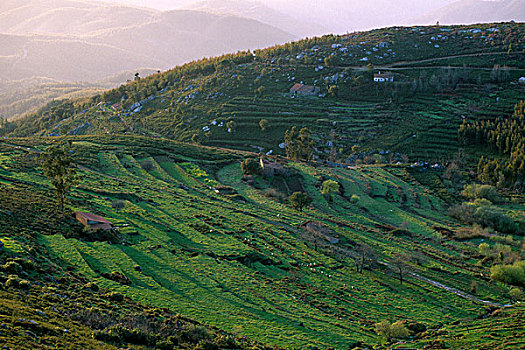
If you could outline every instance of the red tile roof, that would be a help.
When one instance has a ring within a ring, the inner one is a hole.
[[[292,92],[312,93],[316,92],[316,88],[313,86],[306,85],[300,84],[296,84],[289,90]]]
[[[111,225],[111,222],[104,218],[95,214],[78,212],[77,214],[78,214],[86,218],[87,220],[96,222],[102,224],[107,224]]]

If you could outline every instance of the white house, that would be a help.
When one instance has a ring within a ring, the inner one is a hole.
[[[387,72],[388,73],[383,73],[379,72],[379,73],[374,74],[374,82],[378,82],[382,83],[387,82],[394,82],[394,78],[391,73]]]

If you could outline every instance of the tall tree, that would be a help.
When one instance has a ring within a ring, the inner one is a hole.
[[[45,175],[51,182],[55,190],[60,211],[64,211],[64,205],[67,193],[71,190],[71,188],[79,183],[79,177],[76,170],[76,166],[73,157],[71,156],[70,143],[62,145],[56,145],[48,147],[45,152],[40,155],[41,164]]]
[[[285,143],[285,147],[287,158],[309,162],[312,158],[314,150],[314,142],[311,136],[311,133],[306,127],[302,128],[297,134],[297,130],[294,125],[291,129],[286,131],[284,138]]]
[[[308,195],[302,192],[294,192],[289,198],[290,203],[294,209],[298,210],[302,212],[304,208],[311,204],[312,200]]]

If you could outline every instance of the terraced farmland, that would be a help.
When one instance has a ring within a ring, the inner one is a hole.
[[[476,246],[442,237],[437,231],[439,227],[453,229],[457,225],[444,214],[446,204],[431,190],[420,184],[401,167],[366,166],[353,169],[314,167],[297,163],[287,164],[300,175],[301,185],[314,200],[314,205],[302,213],[268,196],[242,179],[239,162],[246,154],[180,144],[166,140],[120,136],[116,137],[72,137],[74,154],[82,165],[82,183],[71,195],[71,209],[102,215],[120,227],[124,240],[119,244],[85,241],[50,232],[37,236],[56,260],[103,288],[118,292],[144,304],[171,309],[208,324],[270,344],[301,348],[315,347],[345,349],[360,343],[372,345],[383,341],[375,334],[374,323],[384,320],[412,320],[432,329],[444,324],[451,327],[458,320],[472,320],[487,311],[484,304],[458,295],[407,274],[404,283],[400,283],[396,269],[396,255],[406,256],[407,271],[467,292],[473,280],[477,283],[475,297],[496,304],[508,304],[508,287],[481,277],[485,267],[465,262],[461,254],[475,254]],[[6,189],[29,183],[37,191],[45,191],[50,184],[35,167],[34,154],[46,146],[27,139],[17,139],[1,145],[0,186]],[[308,221],[319,222],[338,237],[339,244],[317,238],[300,225]],[[330,203],[319,193],[319,184],[329,177],[342,185],[343,191]],[[363,273],[355,272],[363,246],[370,247]],[[238,194],[234,198],[215,192],[217,186],[228,186]],[[101,275],[122,273],[131,283],[122,284]],[[125,200],[126,207],[117,212],[111,207],[114,199]],[[145,159],[154,164],[149,172],[140,167]],[[409,233],[397,234],[399,226]],[[4,232],[2,238],[17,239]]]

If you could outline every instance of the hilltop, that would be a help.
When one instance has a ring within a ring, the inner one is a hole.
[[[120,87],[89,99],[56,101],[37,113],[1,129],[2,135],[23,136],[40,136],[94,134],[135,134],[167,137],[186,142],[193,140],[208,145],[283,154],[282,143],[284,131],[293,125],[310,128],[316,143],[317,155],[323,159],[335,149],[337,159],[351,161],[358,145],[361,154],[397,154],[398,161],[403,155],[415,160],[445,160],[461,147],[456,136],[459,125],[465,120],[489,119],[512,112],[515,104],[522,98],[523,86],[516,84],[520,76],[525,75],[524,36],[525,24],[501,23],[469,26],[435,27],[398,27],[340,36],[328,36],[310,39],[262,50],[197,61]],[[287,92],[296,82],[321,87],[321,97],[296,98]],[[393,74],[395,81],[390,84],[374,83],[372,75],[381,71]],[[265,118],[269,126],[263,131],[258,124]],[[233,122],[234,128],[227,127],[227,122]]]

